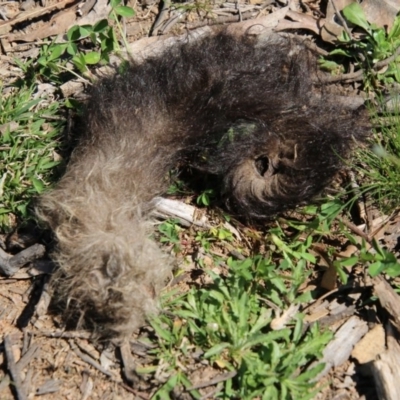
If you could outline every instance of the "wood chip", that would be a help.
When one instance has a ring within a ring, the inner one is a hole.
[[[352,351],[351,356],[357,360],[360,364],[364,364],[375,360],[378,355],[382,354],[385,350],[385,331],[382,325],[378,324],[371,329],[356,345]]]
[[[319,381],[322,377],[326,376],[331,368],[340,366],[348,359],[354,347],[359,341],[368,331],[368,327],[367,323],[356,316],[352,316],[338,329],[333,340],[328,344],[323,353],[323,358],[320,363],[325,363],[325,367],[321,373],[313,381]]]
[[[388,333],[387,344],[388,348],[385,352],[381,353],[378,359],[372,363],[372,370],[379,399],[392,400],[400,399],[400,371],[399,367],[400,363],[400,346],[394,335],[389,324],[387,328]]]
[[[374,291],[379,299],[381,304],[388,312],[391,316],[394,324],[400,333],[400,297],[394,290],[386,280],[382,276],[378,276],[373,279]]]
[[[204,227],[208,226],[206,217],[200,213],[198,209],[191,205],[176,200],[157,197],[154,200],[154,204],[156,209],[159,213],[178,218],[196,225]]]
[[[138,377],[136,373],[136,366],[135,361],[132,355],[131,350],[129,343],[125,342],[125,343],[121,345],[119,349],[122,361],[123,367],[123,372],[126,379],[130,382],[134,383],[138,381]]]
[[[20,370],[16,364],[14,356],[12,346],[13,348],[13,343],[9,334],[4,337],[4,348],[7,360],[7,368],[10,373],[13,383],[14,388],[16,393],[17,400],[27,400],[27,396],[25,392],[25,389],[22,382],[20,374]]]
[[[36,390],[36,395],[42,395],[50,393],[54,393],[60,390],[60,381],[51,379],[47,381]]]

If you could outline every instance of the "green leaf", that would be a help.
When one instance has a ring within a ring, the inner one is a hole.
[[[374,277],[380,274],[385,268],[385,264],[379,261],[377,261],[369,265],[368,270],[369,274],[373,277]]]
[[[115,50],[115,43],[113,39],[111,38],[106,38],[106,39],[101,41],[101,50],[107,53],[109,53]]]
[[[75,41],[80,39],[80,35],[79,26],[74,26],[70,28],[67,33],[67,37],[69,41]]]
[[[301,253],[301,257],[307,261],[309,261],[309,262],[314,264],[316,263],[316,259],[315,256],[309,253],[303,252],[305,253]]]
[[[93,32],[99,33],[103,31],[109,26],[108,23],[107,19],[103,19],[99,21],[93,26]]]
[[[351,56],[351,52],[342,48],[337,48],[329,53],[329,55],[340,55],[344,56],[349,57]],[[337,65],[336,62],[335,64]]]
[[[32,183],[35,189],[38,193],[42,193],[45,187],[43,184],[43,182],[39,180],[38,179],[33,177],[34,178],[31,178]]]
[[[216,345],[211,348],[204,354],[204,358],[209,358],[215,355],[219,354],[225,349],[231,346],[230,343],[223,342]]]
[[[337,37],[338,41],[343,43],[347,43],[351,42],[352,39],[346,31],[347,30],[343,30],[339,36]]]
[[[135,15],[135,11],[130,7],[126,6],[119,6],[114,8],[115,13],[123,17],[131,17]]]
[[[398,263],[392,263],[388,265],[385,271],[390,277],[396,277],[400,275],[400,264]]]
[[[60,45],[55,45],[51,47],[52,50],[50,56],[48,57],[48,61],[51,61],[59,58],[64,52],[68,45],[66,44],[58,44]]]
[[[345,7],[342,11],[343,14],[347,20],[353,24],[362,28],[369,33],[370,33],[371,29],[370,25],[367,20],[365,16],[364,12],[361,6],[357,3],[351,3],[351,4]]]
[[[58,161],[49,161],[51,162],[43,163],[40,167],[40,169],[43,170],[50,169],[60,164],[60,162]]]
[[[339,278],[343,284],[346,284],[348,280],[348,274],[342,269],[344,268],[338,267],[334,264],[337,272],[339,276]]]
[[[73,57],[72,60],[72,61],[77,68],[82,72],[86,72],[87,70],[86,64],[85,61],[83,54],[79,53]]]
[[[96,52],[89,52],[84,55],[84,59],[85,63],[90,65],[97,64],[100,60],[101,56],[100,53]]]
[[[379,255],[381,259],[384,259],[385,257],[385,253],[384,251],[380,246],[377,240],[374,237],[372,244],[374,249],[377,253],[378,257]]]
[[[81,103],[75,99],[71,98],[67,98],[65,102],[65,106],[68,108],[73,109],[79,109],[81,105]]]
[[[90,25],[84,25],[79,27],[80,39],[82,39],[88,37],[93,31],[93,27]]]
[[[110,0],[110,6],[113,8],[117,7],[121,2],[123,0]]]
[[[329,221],[333,220],[342,210],[343,208],[343,204],[338,200],[334,200],[329,202],[322,205],[321,208],[321,215]]]
[[[357,256],[353,256],[339,261],[341,266],[349,267],[353,267],[354,265],[358,263],[359,259]]]
[[[311,290],[303,292],[300,296],[299,295],[296,299],[296,303],[300,303],[299,304],[311,302],[313,299],[313,293]]]
[[[20,117],[22,116],[22,114],[29,110],[32,107],[38,104],[41,100],[42,99],[36,99],[28,102],[18,110],[15,113],[15,117]],[[19,118],[15,118],[17,119]]]
[[[388,39],[391,39],[400,37],[400,16],[397,16],[395,19],[394,23],[388,35]]]
[[[178,382],[178,374],[176,374],[169,378],[169,380],[162,386],[160,390],[159,390],[154,394],[152,398],[155,400],[166,400],[171,398],[170,396],[170,392],[177,386]]]
[[[69,43],[67,49],[68,54],[72,55],[70,56],[75,56],[78,52],[78,48],[76,44],[77,43]]]
[[[198,317],[199,316],[195,313],[191,311],[187,310],[178,310],[173,314],[175,315],[182,318],[187,319],[191,318],[193,319],[197,319]]]
[[[172,340],[172,335],[169,329],[169,328],[162,326],[163,325],[161,321],[159,319],[155,319],[149,322],[151,323],[151,324],[158,336],[168,342],[171,342]]]

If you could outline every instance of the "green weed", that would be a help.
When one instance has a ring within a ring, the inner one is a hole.
[[[91,67],[97,65],[107,65],[110,61],[109,57],[113,53],[119,53],[121,50],[115,30],[108,20],[104,19],[93,25],[74,26],[69,29],[66,35],[67,41],[62,43],[56,43],[54,40],[41,46],[39,56],[36,61],[30,60],[26,63],[22,63],[17,60],[16,61],[19,66],[28,76],[47,80],[58,84],[62,83],[75,76],[82,77],[92,80]],[[132,17],[135,13],[133,9],[129,7],[121,5],[122,0],[114,0],[110,1],[111,9],[109,20],[114,21],[117,26],[120,33],[126,49],[128,49],[128,45],[120,23],[120,18],[128,17]]]
[[[357,37],[344,30],[338,40],[337,47],[329,53],[329,56],[321,59],[321,67],[336,73],[343,71],[343,65],[346,59],[355,61],[356,70],[364,70],[364,84],[367,89],[375,90],[383,85],[387,85],[394,82],[400,82],[400,74],[397,65],[399,60],[399,56],[394,58],[387,64],[387,68],[377,69],[379,62],[387,59],[394,54],[400,45],[400,16],[397,16],[389,33],[386,33],[385,29],[369,23],[366,18],[362,8],[358,3],[352,3],[342,10],[343,15],[348,22],[361,29],[364,33]]]
[[[56,152],[58,144],[57,139],[64,124],[63,120],[56,117],[62,105],[60,102],[47,100],[41,97],[35,98],[35,86],[16,88],[8,94],[0,94],[0,124],[3,130],[0,136],[0,227],[3,231],[13,223],[14,216],[26,218],[28,214],[28,206],[32,198],[41,193],[51,183],[54,173],[54,169],[60,162]]]
[[[2,93],[0,100],[0,124],[2,128],[0,139],[1,160],[0,165],[0,229],[4,230],[13,223],[15,217],[28,218],[28,206],[32,198],[41,193],[53,181],[54,169],[61,161],[56,152],[61,131],[64,125],[63,118],[58,116],[62,107],[78,108],[77,102],[71,99],[65,101],[49,100],[35,95],[38,80],[45,80],[58,85],[75,76],[91,78],[90,66],[109,63],[109,54],[120,51],[114,28],[105,20],[101,20],[94,25],[74,26],[67,33],[67,42],[57,44],[54,40],[41,46],[38,58],[25,61],[14,60],[25,74],[24,79],[9,88],[9,94]],[[122,32],[119,18],[134,16],[134,10],[121,4],[121,0],[112,0],[110,17]]]
[[[287,399],[312,398],[314,384],[309,382],[322,370],[323,364],[308,370],[308,365],[320,354],[331,337],[330,332],[321,332],[316,326],[304,333],[303,328],[302,315],[298,314],[282,329],[274,330],[270,327],[275,317],[271,303],[282,311],[290,303],[301,303],[309,299],[309,295],[299,295],[298,288],[307,276],[305,269],[305,259],[298,259],[296,254],[291,252],[287,256],[290,261],[277,266],[273,259],[260,256],[239,261],[228,258],[229,273],[224,279],[211,271],[207,272],[212,279],[212,284],[171,300],[166,306],[173,318],[163,315],[153,319],[151,323],[159,339],[155,353],[158,365],[163,365],[169,383],[172,380],[186,388],[190,387],[188,374],[180,366],[189,364],[194,349],[202,349],[202,362],[221,371],[233,371],[232,377],[225,382],[222,391],[214,398],[269,399],[289,398]],[[168,398],[173,388],[164,385],[159,391],[156,398]],[[200,395],[195,391],[191,394],[196,398]],[[284,275],[289,267],[291,272]]]
[[[172,244],[174,249],[176,253],[180,251],[180,240],[179,233],[182,229],[178,226],[179,221],[174,219],[169,219],[164,222],[158,226],[158,229],[161,234],[160,239],[159,239],[161,243]]]
[[[367,194],[369,198],[373,199],[384,213],[390,213],[398,207],[400,195],[400,120],[398,108],[396,104],[392,112],[384,111],[378,115],[378,110],[371,110],[372,118],[375,122],[376,128],[374,133],[370,140],[371,144],[369,148],[361,148],[356,152],[357,170],[363,182],[361,191]],[[385,105],[380,106],[384,109]]]

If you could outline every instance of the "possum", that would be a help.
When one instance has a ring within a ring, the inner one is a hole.
[[[149,215],[154,197],[164,193],[169,185],[168,172],[179,164],[216,177],[221,198],[229,212],[249,221],[268,218],[310,200],[323,190],[340,168],[357,140],[363,140],[369,130],[365,111],[347,109],[334,101],[321,85],[315,84],[318,57],[305,46],[275,34],[264,40],[248,35],[232,35],[224,29],[209,36],[193,40],[189,39],[139,63],[131,61],[123,71],[102,79],[90,89],[85,114],[85,123],[64,175],[53,189],[42,196],[37,207],[37,215],[53,232],[57,243],[53,256],[58,266],[51,280],[53,289],[67,311],[75,315],[77,324],[89,326],[99,334],[120,337],[129,335],[145,323],[146,317],[158,311],[158,295],[171,275],[173,261],[150,238],[152,225]]]

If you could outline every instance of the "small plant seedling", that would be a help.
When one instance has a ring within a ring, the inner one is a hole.
[[[161,234],[160,241],[162,243],[174,244],[174,251],[179,253],[180,249],[180,240],[179,233],[181,229],[178,224],[179,222],[178,220],[170,219],[159,225],[158,229]]]
[[[366,88],[377,88],[381,85],[385,86],[394,82],[400,82],[400,75],[398,67],[398,57],[387,63],[387,67],[375,72],[373,68],[380,62],[387,59],[395,53],[400,44],[400,16],[396,17],[393,25],[388,34],[385,29],[369,23],[366,18],[363,10],[359,4],[354,2],[347,6],[342,11],[343,15],[347,21],[361,29],[364,33],[357,39],[350,36],[348,32],[344,29],[339,39],[338,47],[329,53],[329,58],[321,58],[321,65],[322,67],[333,72],[341,72],[343,68],[340,63],[334,61],[335,57],[342,57],[355,60],[355,64],[359,69],[363,69],[366,75],[365,84]],[[380,81],[380,85],[376,84]]]
[[[216,196],[215,191],[214,189],[209,189],[205,190],[198,196],[196,201],[198,205],[204,206],[209,207],[212,201],[215,197]]]

